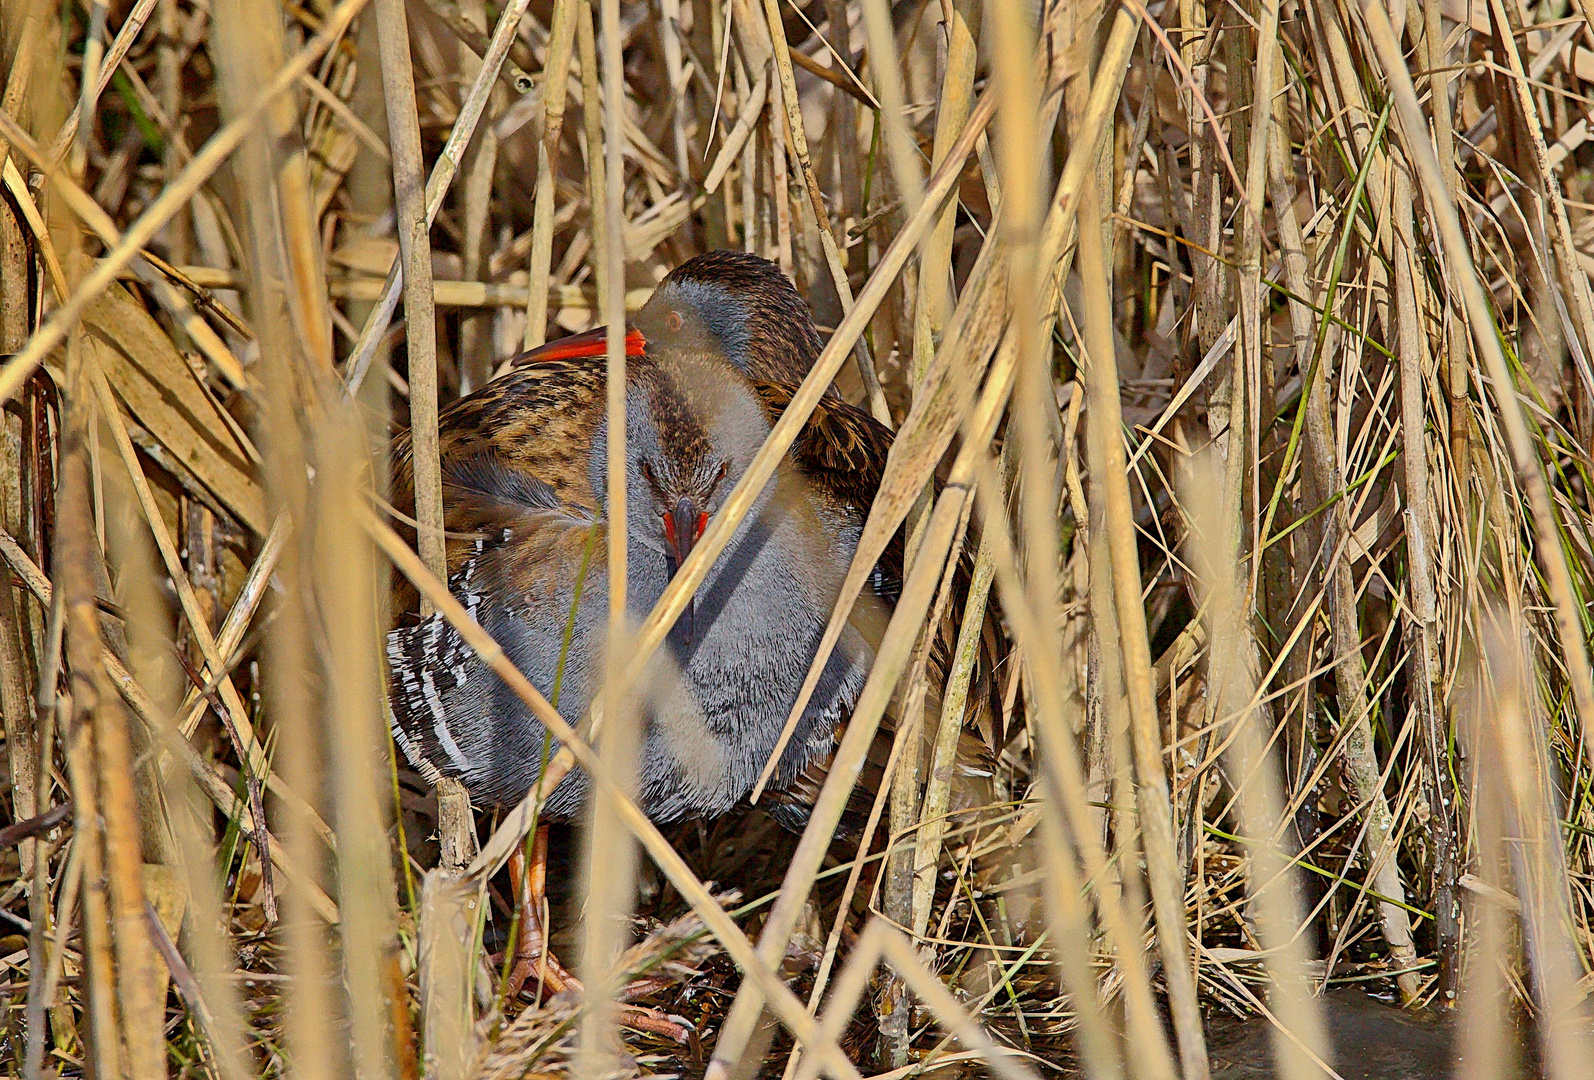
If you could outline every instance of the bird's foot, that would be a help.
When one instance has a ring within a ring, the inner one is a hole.
[[[572,988],[578,995],[581,991],[581,983],[563,967],[551,952],[539,951],[533,954],[517,953],[504,988],[504,1000],[514,1000],[529,988],[540,989],[551,996]]]
[[[568,991],[577,996],[585,995],[582,983],[560,963],[549,948],[544,922],[547,841],[546,824],[535,832],[529,860],[519,848],[510,858],[509,867],[519,910],[519,929],[515,943],[514,962],[504,988],[503,1000],[516,1000],[530,985],[552,996]],[[669,984],[664,980],[644,978],[621,989],[616,1019],[624,1027],[665,1037],[684,1045],[691,1043],[696,1031],[684,1018],[670,1016],[657,1009],[628,1003],[657,992]]]
[[[505,1000],[513,1000],[536,987],[553,994],[568,992],[579,997],[585,993],[582,983],[564,968],[551,953],[541,952],[533,956],[522,955],[517,957],[505,986]],[[657,1008],[628,1004],[620,1004],[615,1015],[616,1021],[622,1026],[670,1039],[681,1045],[690,1045],[696,1029],[682,1017],[672,1016]],[[623,1003],[657,992],[668,984],[658,979],[640,979],[622,988],[618,999]]]

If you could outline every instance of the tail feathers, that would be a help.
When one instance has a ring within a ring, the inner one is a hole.
[[[409,762],[431,784],[443,776],[466,777],[472,772],[468,749],[456,741],[448,721],[449,706],[468,679],[471,665],[478,662],[474,652],[438,612],[418,625],[391,631],[387,638],[393,737]]]

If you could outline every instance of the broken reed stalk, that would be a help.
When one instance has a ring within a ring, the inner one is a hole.
[[[478,1053],[471,985],[474,973],[476,917],[481,900],[479,890],[445,868],[428,871],[422,881],[417,930],[417,963],[425,1075],[440,1080],[466,1080]]]

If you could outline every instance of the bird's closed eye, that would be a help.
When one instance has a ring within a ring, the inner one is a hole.
[[[657,490],[658,488],[658,482],[655,474],[650,462],[645,459],[640,462],[640,470],[642,475],[647,482]]]

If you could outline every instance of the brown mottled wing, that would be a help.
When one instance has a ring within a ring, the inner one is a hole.
[[[866,513],[878,490],[892,442],[892,433],[867,413],[843,402],[826,398],[820,401],[792,448],[791,455],[807,476],[832,495]],[[790,405],[796,387],[784,383],[757,382],[753,385],[773,421]]]
[[[439,446],[443,477],[444,528],[447,534],[450,575],[473,552],[477,538],[498,540],[535,517],[557,510],[588,517],[596,508],[585,466],[593,434],[602,417],[604,358],[553,359],[519,368],[444,408],[439,416]],[[413,449],[409,430],[394,436],[390,455],[391,501],[399,514],[414,518]],[[413,591],[396,584],[394,611],[408,611],[413,605]],[[413,540],[413,527],[406,524],[400,531]]]

